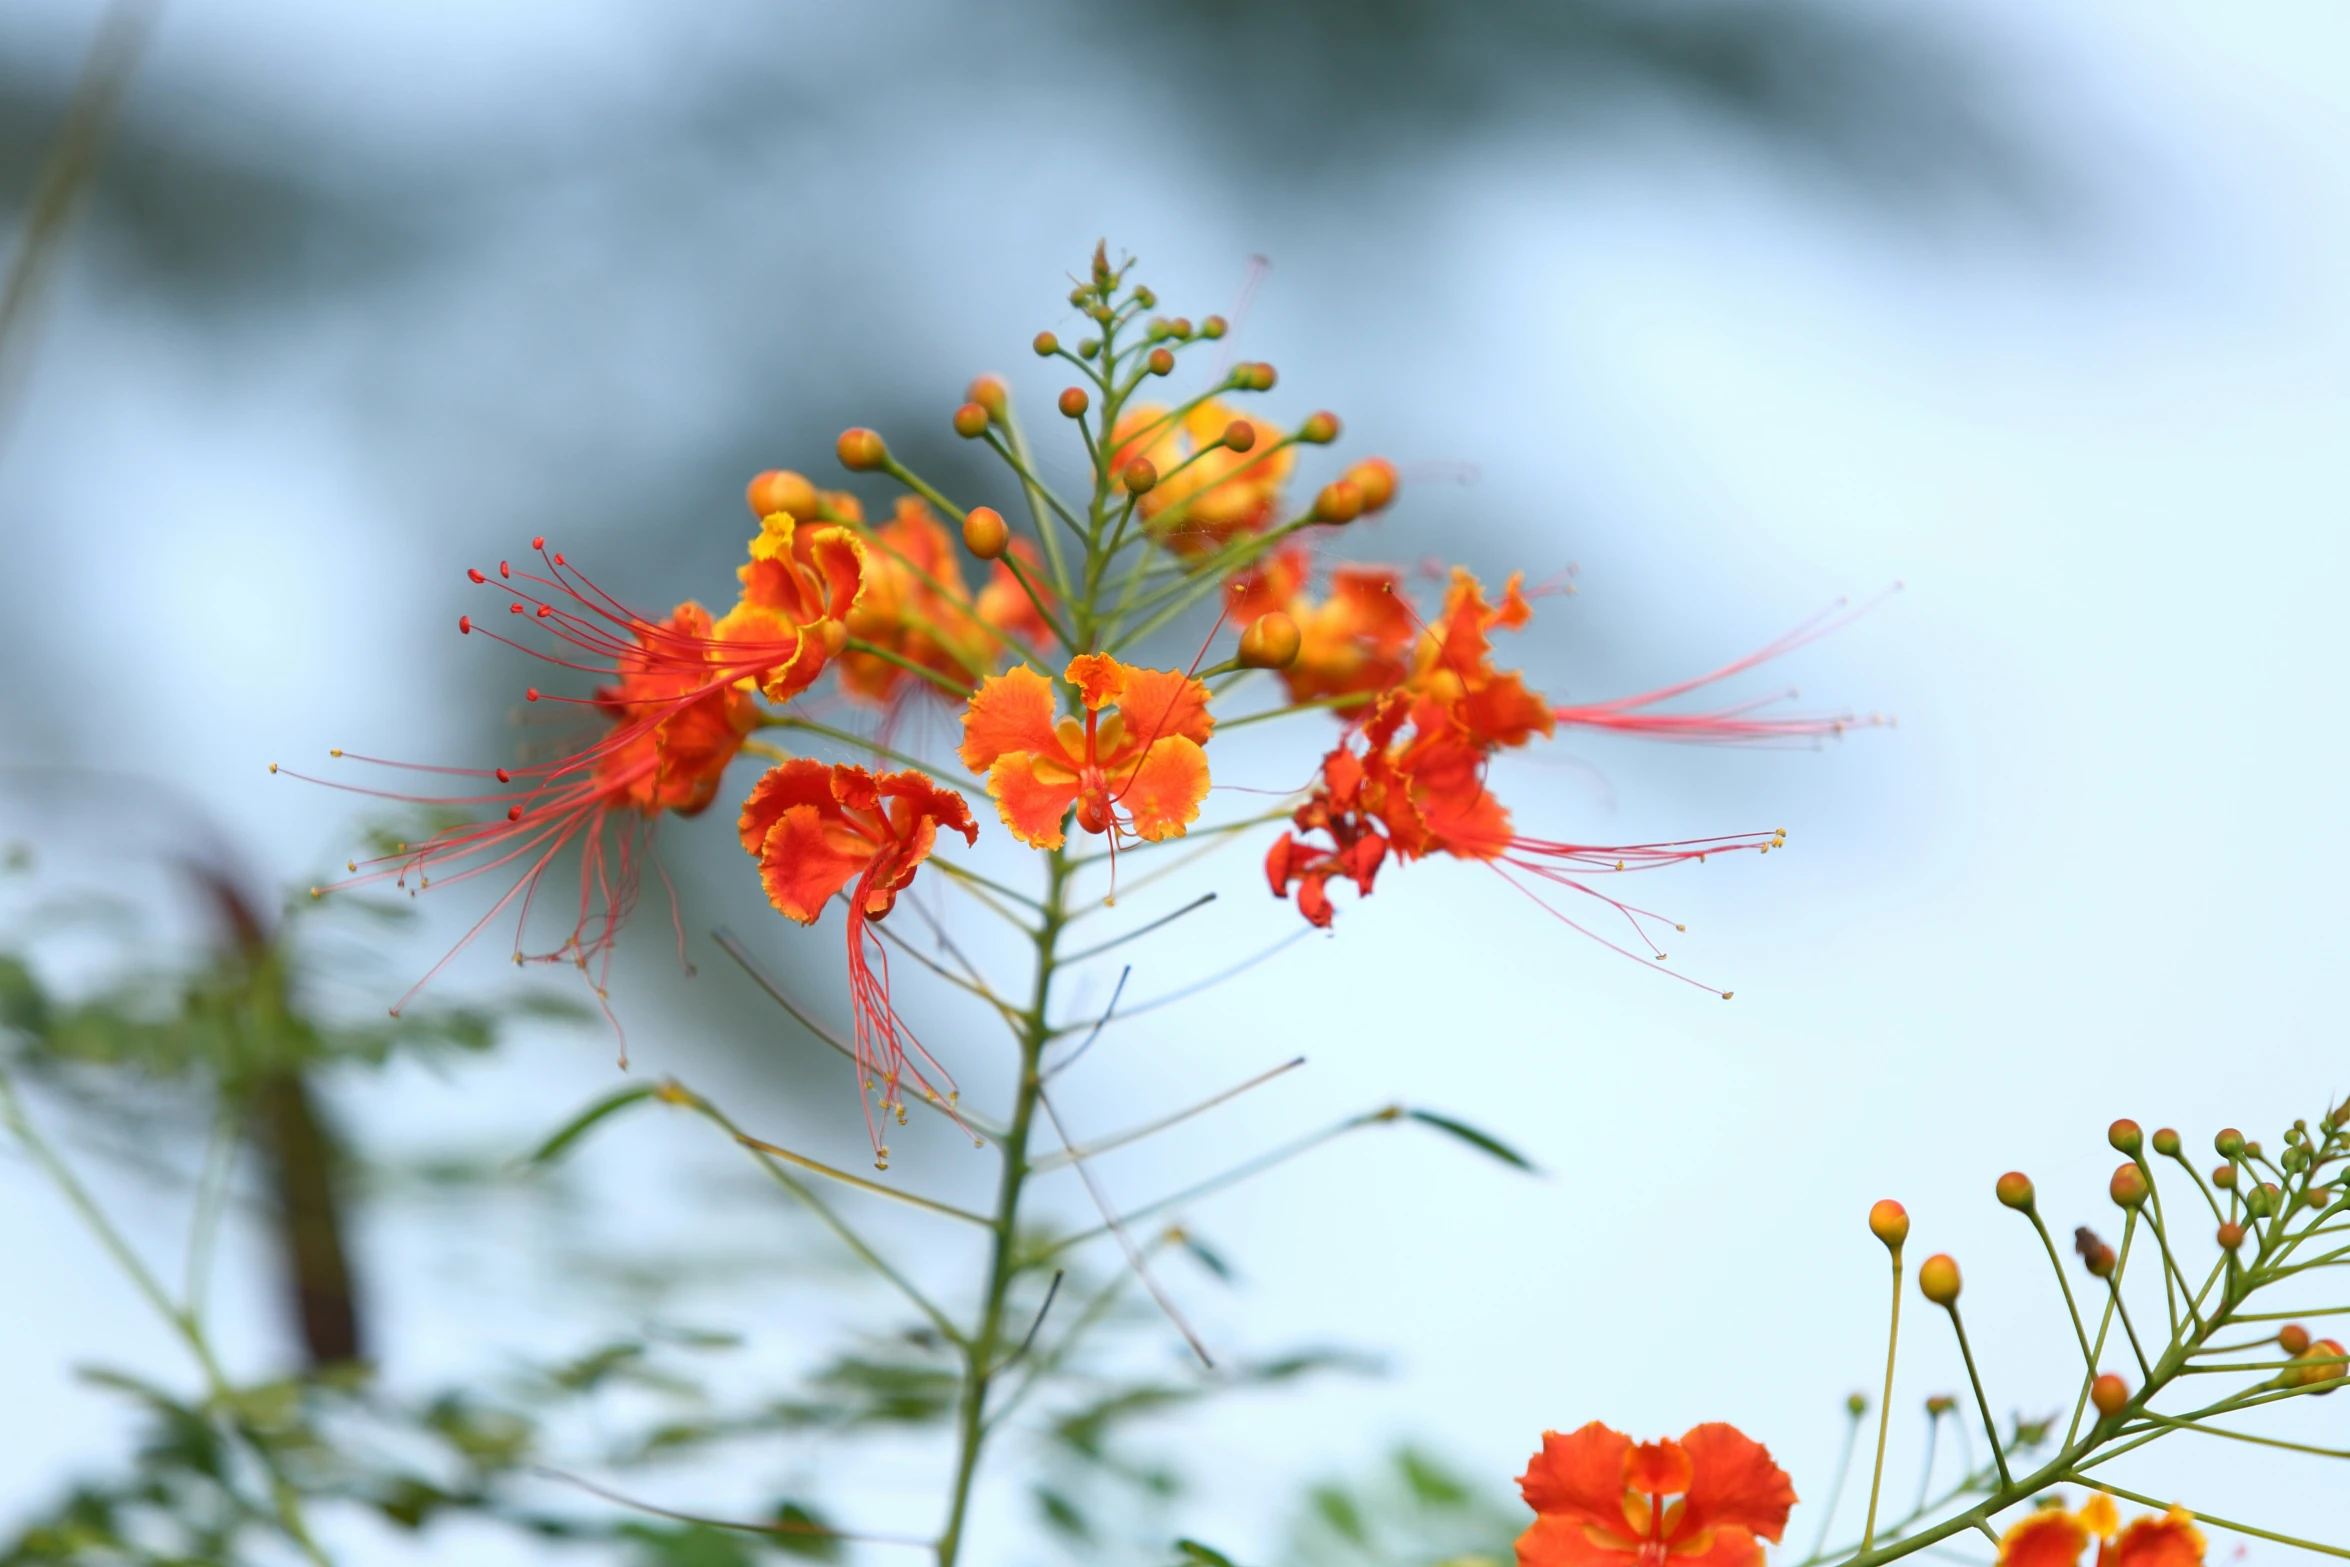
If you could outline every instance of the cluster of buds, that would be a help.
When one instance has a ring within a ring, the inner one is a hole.
[[[1369,456],[1311,480],[1301,470],[1344,432],[1333,412],[1283,423],[1245,404],[1281,384],[1270,363],[1234,361],[1187,398],[1150,400],[1193,349],[1227,339],[1229,322],[1169,315],[1100,248],[1068,299],[1088,327],[1073,347],[1048,330],[1032,346],[1075,378],[1052,400],[1086,454],[1090,484],[1065,497],[1043,479],[1005,378],[980,375],[947,416],[950,429],[999,458],[1009,484],[1000,505],[958,504],[906,466],[878,431],[851,427],[834,444],[842,469],[895,487],[884,505],[780,467],[755,475],[745,492],[756,527],[722,614],[688,601],[662,617],[634,610],[538,539],[535,562],[469,573],[511,624],[543,633],[543,645],[491,630],[496,613],[458,623],[595,682],[590,695],[525,694],[579,714],[579,731],[548,761],[467,771],[468,793],[393,796],[482,815],[361,864],[341,887],[387,879],[407,888],[501,875],[507,886],[486,916],[514,915],[516,960],[567,961],[591,972],[600,998],[614,934],[634,904],[656,821],[710,808],[740,755],[771,764],[740,800],[737,830],[774,908],[802,924],[843,903],[857,1056],[878,1157],[885,1122],[905,1119],[903,1089],[951,1105],[953,1078],[900,1021],[890,1001],[884,918],[924,866],[973,884],[935,851],[946,833],[974,843],[988,814],[1020,845],[1060,858],[1073,828],[1101,839],[1114,876],[1119,850],[1190,832],[1212,788],[1208,749],[1227,693],[1261,697],[1240,722],[1303,713],[1338,726],[1264,862],[1271,891],[1327,927],[1334,879],[1370,894],[1383,866],[1440,854],[1590,896],[1626,925],[1631,943],[1589,932],[1653,967],[1666,959],[1650,934],[1660,917],[1597,890],[1598,877],[1783,844],[1777,831],[1611,846],[1525,835],[1486,780],[1492,758],[1580,726],[1683,740],[1773,741],[1839,732],[1849,719],[1756,717],[1753,703],[1692,712],[1669,704],[1822,633],[1822,620],[1703,677],[1628,697],[1579,705],[1552,700],[1495,658],[1493,636],[1525,626],[1540,594],[1514,573],[1498,595],[1457,566],[1432,612],[1416,605],[1399,568],[1327,560],[1332,540],[1395,505],[1403,488],[1396,464]],[[558,942],[533,951],[526,922],[562,854],[580,862],[576,918]],[[916,703],[954,712],[963,732],[952,760],[893,749],[899,716]],[[1141,656],[1146,643],[1214,614],[1186,668]],[[835,761],[784,752],[762,730],[848,750]],[[819,716],[843,705],[873,716],[844,728]]]

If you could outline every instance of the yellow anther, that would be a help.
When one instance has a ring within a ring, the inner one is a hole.
[[[344,753],[341,748],[331,748],[329,757],[340,758]]]
[[[273,775],[279,771],[279,765],[273,762],[267,765],[269,773]]]

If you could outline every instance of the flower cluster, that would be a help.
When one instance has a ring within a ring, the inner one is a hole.
[[[734,603],[717,616],[689,601],[660,618],[631,608],[536,539],[534,561],[468,573],[494,607],[458,624],[597,682],[585,697],[528,689],[526,701],[577,707],[583,724],[546,759],[490,770],[449,769],[477,786],[456,796],[394,795],[466,817],[350,870],[349,886],[387,880],[407,888],[498,875],[506,885],[479,924],[513,913],[516,961],[573,962],[602,990],[614,935],[635,901],[657,819],[711,807],[733,762],[747,751],[773,764],[742,799],[737,829],[775,909],[806,925],[843,903],[855,1045],[878,1156],[884,1120],[905,1117],[902,1090],[951,1102],[953,1081],[893,1011],[881,922],[926,863],[943,832],[973,843],[983,831],[965,780],[946,760],[895,751],[896,718],[915,702],[960,712],[959,762],[983,787],[1005,834],[1067,871],[1071,829],[1102,841],[1106,857],[1193,831],[1209,798],[1217,706],[1235,692],[1258,696],[1245,721],[1304,713],[1336,727],[1310,783],[1275,815],[1289,818],[1264,860],[1271,892],[1327,928],[1335,880],[1371,894],[1383,867],[1440,854],[1489,866],[1532,896],[1538,882],[1589,895],[1627,921],[1638,948],[1591,933],[1653,967],[1652,914],[1597,890],[1597,877],[1780,844],[1770,832],[1611,847],[1526,835],[1492,788],[1490,762],[1576,726],[1731,742],[1821,736],[1847,720],[1758,718],[1746,707],[1683,713],[1661,705],[1817,633],[1816,627],[1701,680],[1612,702],[1564,706],[1495,661],[1494,635],[1526,625],[1537,596],[1514,574],[1497,594],[1457,567],[1432,614],[1415,605],[1402,570],[1326,558],[1337,535],[1396,502],[1403,475],[1379,457],[1349,464],[1309,493],[1296,490],[1306,456],[1340,438],[1338,418],[1317,412],[1289,426],[1242,412],[1238,400],[1274,389],[1273,366],[1238,362],[1187,401],[1149,402],[1139,392],[1229,326],[1153,314],[1155,298],[1100,252],[1070,301],[1093,331],[1072,349],[1043,332],[1035,352],[1079,374],[1056,400],[1089,455],[1088,492],[1064,499],[1040,478],[1003,379],[979,377],[950,425],[1003,460],[1022,528],[992,506],[959,506],[905,466],[875,431],[849,429],[836,446],[843,467],[896,484],[882,521],[858,497],[781,468],[757,475],[746,492],[756,521]],[[527,946],[532,905],[567,850],[577,852],[576,911],[552,947]],[[1218,610],[1205,646],[1181,668],[1143,648]],[[755,737],[768,729],[853,749],[855,762],[799,756]],[[812,716],[809,699],[827,679],[828,703],[871,712],[871,724],[843,730]],[[492,628],[531,626],[543,642]]]

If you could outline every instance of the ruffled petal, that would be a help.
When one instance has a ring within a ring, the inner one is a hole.
[[[1051,683],[1032,669],[1021,665],[984,681],[971,698],[963,718],[965,737],[959,753],[966,766],[977,772],[990,768],[999,757],[1012,752],[1038,753],[1049,757],[1061,755],[1061,745],[1055,730],[1054,700]]]
[[[1046,850],[1058,849],[1065,840],[1064,819],[1079,795],[1075,773],[1053,760],[1023,751],[1010,751],[997,756],[987,775],[988,790],[997,803],[1000,818],[1013,835],[1031,847]]]
[[[889,802],[892,821],[903,836],[905,825],[915,819],[926,819],[963,835],[967,843],[975,843],[979,830],[963,794],[938,783],[926,774],[910,769],[881,775],[878,780],[878,793]]]
[[[824,619],[844,620],[853,609],[862,590],[866,567],[866,545],[852,531],[839,527],[811,529],[805,546],[807,562],[819,587],[816,606]]]
[[[2164,1515],[2146,1515],[2134,1520],[2100,1551],[2099,1567],[2201,1567],[2207,1543],[2189,1511],[2174,1504]]]
[[[1997,1558],[1998,1567],[2076,1567],[2090,1539],[2088,1531],[2076,1517],[2061,1508],[2046,1508],[2033,1512],[2007,1529],[2000,1539]]]
[[[1668,1551],[1667,1560],[1671,1567],[1760,1567],[1764,1553],[1754,1534],[1742,1527],[1724,1526],[1707,1533],[1692,1536],[1684,1529]]]
[[[1772,1459],[1766,1447],[1725,1422],[1709,1422],[1690,1429],[1679,1442],[1689,1459],[1690,1477],[1678,1533],[1685,1536],[1707,1529],[1737,1527],[1777,1543],[1797,1498],[1789,1476]]]
[[[1128,677],[1137,671],[1104,653],[1083,653],[1072,659],[1064,672],[1064,678],[1077,688],[1086,709],[1097,711],[1121,700],[1127,688]]]
[[[1628,1437],[1594,1420],[1572,1433],[1544,1432],[1542,1448],[1517,1481],[1526,1504],[1545,1517],[1571,1518],[1620,1535],[1627,1527],[1622,1504],[1624,1476],[1633,1445]]]
[[[1117,698],[1129,740],[1137,749],[1156,740],[1179,737],[1204,746],[1212,735],[1216,722],[1208,710],[1209,693],[1204,683],[1179,672],[1120,665],[1123,672],[1122,692]]]
[[[743,804],[738,820],[738,835],[744,850],[758,855],[768,833],[785,811],[796,805],[809,805],[829,814],[834,808],[830,766],[810,758],[792,758],[769,769],[755,784]]]
[[[1690,1453],[1679,1443],[1663,1439],[1636,1445],[1625,1465],[1623,1483],[1627,1489],[1647,1495],[1667,1494],[1680,1495],[1689,1491],[1693,1467]]]
[[[806,924],[815,923],[827,901],[872,862],[876,847],[855,829],[825,814],[818,806],[802,804],[788,807],[769,829],[758,850],[762,883],[773,905],[787,917]]]
[[[1556,718],[1547,700],[1527,687],[1521,673],[1510,670],[1466,691],[1456,710],[1461,722],[1486,744],[1508,748],[1520,747],[1537,735],[1548,737],[1555,730]]]
[[[1189,739],[1178,736],[1157,741],[1132,771],[1112,778],[1112,798],[1129,815],[1134,833],[1147,842],[1182,836],[1198,814],[1210,785],[1209,768],[1202,748]]]
[[[1556,1514],[1544,1514],[1516,1540],[1517,1567],[1632,1567],[1640,1560],[1636,1552],[1593,1540],[1591,1528],[1577,1517]]]

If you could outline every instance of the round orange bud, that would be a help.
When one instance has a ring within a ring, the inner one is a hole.
[[[962,535],[967,548],[977,558],[992,560],[1000,558],[1009,546],[1009,531],[1005,519],[993,508],[982,506],[971,509],[962,523]]]
[[[2109,1183],[2109,1193],[2113,1201],[2123,1208],[2134,1209],[2143,1205],[2149,1197],[2149,1187],[2143,1173],[2135,1163],[2126,1163],[2116,1168]]]
[[[790,514],[796,519],[813,519],[817,513],[817,492],[811,482],[800,474],[787,470],[768,470],[757,475],[746,489],[746,499],[753,514],[761,518],[780,513]]]
[[[1256,432],[1252,424],[1245,420],[1233,420],[1228,425],[1222,437],[1222,444],[1232,451],[1245,453],[1255,445]]]
[[[1050,357],[1058,352],[1060,346],[1056,335],[1049,330],[1037,333],[1032,342],[1033,351],[1040,357]]]
[[[2241,1246],[2246,1236],[2245,1228],[2239,1223],[2228,1221],[2221,1224],[2218,1229],[2216,1238],[2219,1245],[2225,1251],[2232,1252]]]
[[[2241,1157],[2246,1147],[2246,1141],[2242,1133],[2234,1128],[2225,1128],[2215,1136],[2214,1143],[2215,1151],[2231,1161]]]
[[[2331,1364],[2311,1365],[2302,1374],[2303,1385],[2341,1381],[2350,1370],[2350,1362],[2342,1358],[2346,1353],[2342,1342],[2328,1338],[2315,1341],[2306,1352],[2305,1358],[2312,1360],[2331,1360]],[[2329,1396],[2339,1389],[2329,1387],[2319,1389],[2313,1396]]]
[[[2179,1154],[2182,1144],[2180,1134],[2173,1128],[2160,1128],[2152,1135],[2152,1143],[2156,1152],[2165,1157],[2174,1157]]]
[[[1195,335],[1193,325],[1189,319],[1178,316],[1170,324],[1171,334],[1179,340],[1189,340]]]
[[[1301,442],[1309,444],[1329,444],[1337,439],[1341,430],[1340,422],[1335,415],[1326,411],[1318,411],[1306,419],[1299,429],[1298,438]]]
[[[1129,493],[1138,496],[1148,492],[1158,483],[1158,477],[1155,465],[1145,458],[1136,458],[1125,465],[1120,474],[1121,483]]]
[[[2142,1131],[2138,1123],[2127,1118],[2114,1120],[2109,1127],[2108,1136],[2109,1144],[2116,1150],[2135,1156],[2141,1150],[2143,1143]]]
[[[1057,406],[1063,415],[1072,419],[1080,418],[1088,409],[1090,400],[1087,393],[1081,388],[1073,386],[1065,389],[1059,396]]]
[[[987,408],[977,401],[970,401],[958,407],[952,417],[952,427],[958,435],[966,439],[975,439],[985,434],[990,425],[990,416]]]
[[[1243,667],[1255,669],[1284,669],[1294,663],[1301,647],[1301,633],[1294,620],[1284,612],[1272,611],[1261,616],[1243,631],[1239,643],[1238,660]]]
[[[1893,1199],[1883,1199],[1872,1205],[1868,1217],[1868,1224],[1872,1233],[1890,1249],[1898,1251],[1906,1240],[1910,1230],[1909,1218],[1903,1205]]]
[[[2312,1341],[2311,1334],[2302,1324],[2288,1324],[2277,1333],[2276,1342],[2286,1357],[2297,1357],[2309,1348]]]
[[[1374,513],[1384,510],[1394,500],[1398,479],[1394,465],[1383,458],[1374,457],[1355,464],[1343,476],[1363,494],[1365,512]]]
[[[2014,1210],[2028,1212],[2032,1210],[2035,1200],[2035,1189],[2029,1177],[2018,1171],[2011,1171],[1999,1177],[1994,1187],[1999,1201]]]
[[[2236,1183],[2236,1168],[2231,1164],[2224,1164],[2214,1169],[2212,1177],[2214,1185],[2224,1189],[2232,1189]]]
[[[2108,1373],[2096,1377],[2091,1390],[2091,1401],[2103,1417],[2112,1418],[2117,1415],[2127,1406],[2130,1396],[2128,1386],[2119,1375]]]
[[[1341,479],[1323,487],[1316,497],[1312,514],[1314,520],[1331,524],[1342,524],[1353,521],[1363,510],[1363,495],[1351,482]]]
[[[1211,340],[1221,339],[1228,331],[1228,324],[1225,319],[1219,315],[1211,315],[1203,319],[1199,329],[1199,336]]]
[[[1946,1254],[1935,1254],[1919,1266],[1918,1281],[1921,1292],[1933,1303],[1947,1308],[1953,1306],[1959,1297],[1961,1286],[1960,1270],[1954,1258]]]
[[[1259,392],[1271,391],[1277,383],[1277,371],[1269,362],[1258,362],[1253,366],[1252,389]]]
[[[887,449],[878,432],[859,427],[844,431],[837,442],[837,454],[842,465],[852,471],[871,471],[881,468],[887,459]]]
[[[966,390],[967,400],[983,407],[992,419],[999,420],[1005,418],[1008,408],[1008,385],[1002,377],[991,373],[986,373],[974,378]]]
[[[1163,347],[1152,350],[1146,361],[1147,367],[1152,374],[1164,377],[1171,374],[1175,367],[1176,362],[1175,357],[1171,351]]]

